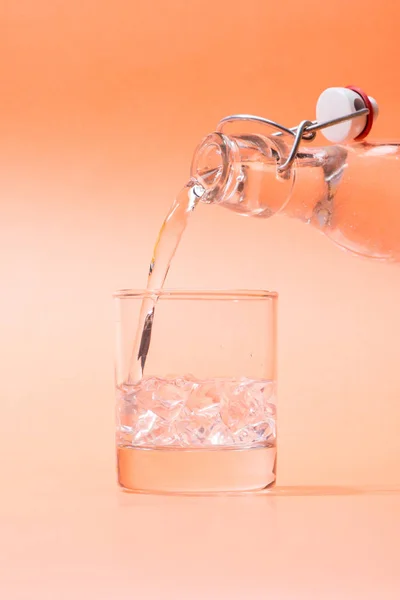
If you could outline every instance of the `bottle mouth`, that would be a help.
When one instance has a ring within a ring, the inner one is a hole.
[[[202,201],[208,203],[217,201],[223,196],[228,197],[234,177],[231,166],[235,164],[235,148],[230,139],[222,134],[216,132],[208,135],[199,145],[195,151],[191,167],[191,175],[194,180],[204,188],[204,193],[202,197]]]
[[[281,210],[289,200],[294,180],[294,169],[289,169],[280,174],[278,167],[287,155],[288,147],[284,139],[267,137],[257,134],[249,134],[229,137],[219,132],[214,132],[205,137],[195,151],[191,167],[191,176],[193,184],[199,186],[201,193],[197,196],[205,203],[221,204],[240,214],[267,217]]]

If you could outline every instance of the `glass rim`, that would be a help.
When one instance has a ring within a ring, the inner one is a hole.
[[[278,293],[262,289],[238,289],[234,290],[224,289],[150,289],[122,289],[114,292],[113,297],[117,299],[144,299],[148,298],[155,299],[170,299],[193,300],[222,300],[233,301],[278,299]]]

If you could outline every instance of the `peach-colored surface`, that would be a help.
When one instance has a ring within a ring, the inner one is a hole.
[[[400,585],[400,499],[400,495],[280,496],[257,495],[209,498],[128,495],[116,492],[107,469],[92,469],[85,482],[78,476],[73,479],[54,473],[52,482],[42,483],[41,491],[20,485],[12,491],[5,489],[0,510],[0,526],[2,531],[0,589],[1,597],[8,600],[115,600],[143,599],[148,600],[258,599],[274,597],[283,600],[398,600]]]
[[[394,543],[399,521],[399,502],[394,497],[288,498],[251,498],[204,501],[117,496],[114,491],[113,376],[114,326],[111,293],[119,287],[143,287],[153,243],[172,198],[186,180],[193,148],[225,113],[254,111],[294,126],[301,118],[313,118],[316,98],[323,87],[353,83],[363,87],[380,102],[381,113],[374,136],[400,138],[398,63],[399,4],[390,1],[368,8],[364,1],[306,2],[216,2],[209,0],[99,3],[19,0],[0,5],[1,104],[0,121],[1,200],[1,314],[0,447],[2,459],[2,549],[7,557],[2,581],[11,589],[4,599],[47,598],[132,597],[139,582],[150,590],[148,597],[164,597],[161,590],[196,580],[195,589],[207,596],[209,582],[236,590],[267,591],[269,579],[280,597],[296,598],[307,589],[324,598],[357,598],[360,589],[389,590],[384,598],[394,598]],[[202,207],[195,214],[168,280],[171,287],[266,287],[279,291],[279,484],[398,484],[400,480],[399,268],[348,257],[313,230],[281,216],[267,221],[245,220],[216,208]]]

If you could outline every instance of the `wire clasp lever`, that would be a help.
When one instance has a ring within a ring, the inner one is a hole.
[[[278,136],[285,134],[295,137],[288,157],[285,162],[278,167],[279,172],[288,171],[296,157],[297,153],[302,141],[309,142],[314,140],[318,131],[322,130],[323,135],[331,142],[346,144],[364,139],[370,132],[374,121],[378,115],[378,106],[375,100],[367,95],[359,88],[350,86],[346,88],[329,88],[322,93],[317,102],[317,119],[313,121],[304,120],[297,126],[290,128],[267,118],[248,114],[236,114],[225,117],[218,122],[217,131],[222,133],[227,125],[232,122],[241,121],[255,122],[265,124],[278,130],[271,135]]]

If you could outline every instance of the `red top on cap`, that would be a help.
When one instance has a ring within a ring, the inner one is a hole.
[[[369,109],[369,112],[366,119],[366,124],[362,132],[356,137],[354,141],[360,141],[366,137],[370,132],[373,124],[374,118],[374,113],[373,106],[369,98],[365,92],[361,89],[357,87],[353,86],[345,86],[349,89],[353,91],[359,95],[362,99],[365,105],[365,107]]]

